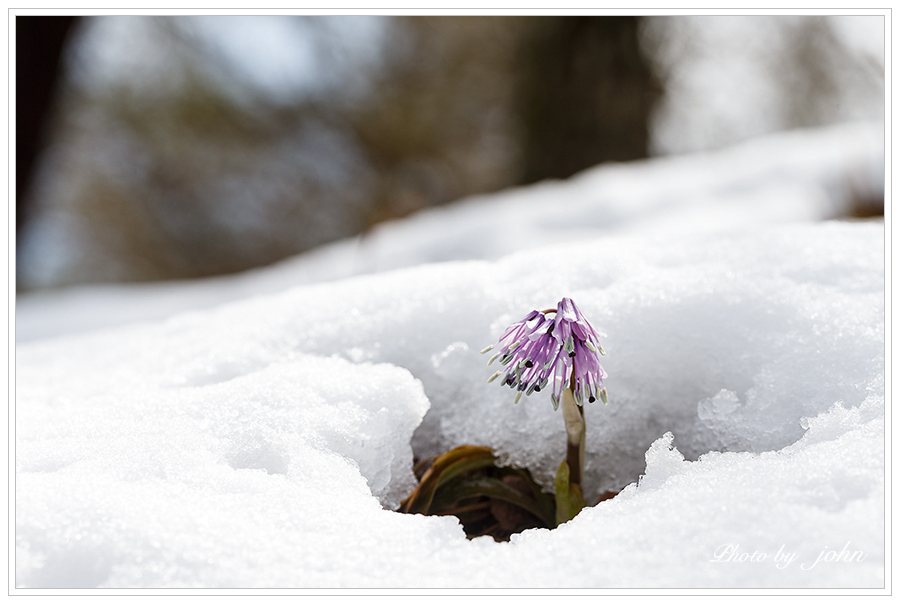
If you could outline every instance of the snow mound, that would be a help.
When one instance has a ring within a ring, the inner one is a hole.
[[[25,587],[873,587],[884,583],[884,225],[827,223],[678,236],[609,236],[522,251],[495,261],[448,262],[306,286],[144,324],[16,346],[16,584]],[[401,515],[391,511],[412,485],[411,457],[432,455],[459,444],[491,445],[507,463],[528,467],[548,487],[566,447],[561,416],[540,392],[513,406],[513,392],[485,381],[492,371],[478,351],[531,309],[553,306],[562,296],[572,297],[604,338],[610,403],[587,405],[586,497],[591,502],[607,489],[624,489],[618,497],[591,507],[560,529],[526,531],[503,545],[484,537],[468,541],[454,518]]]

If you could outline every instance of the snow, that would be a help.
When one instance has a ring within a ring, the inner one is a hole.
[[[566,182],[542,184],[391,223],[364,242],[346,242],[253,275],[143,290],[170,302],[167,318],[138,312],[76,334],[62,327],[16,347],[16,586],[26,587],[882,587],[885,581],[884,452],[884,223],[816,221],[849,202],[846,173],[876,191],[881,148],[839,143],[871,139],[871,128],[847,128],[788,134],[714,154],[598,168]],[[623,489],[617,497],[587,508],[566,526],[522,532],[508,543],[466,538],[455,518],[403,515],[392,511],[414,483],[410,461],[462,444],[491,445],[506,463],[525,466],[548,488],[566,447],[562,419],[540,392],[513,405],[513,392],[485,381],[492,372],[478,351],[531,309],[552,307],[562,296],[572,297],[604,338],[610,404],[587,405],[586,496],[590,503],[607,489]],[[81,293],[98,315],[111,314],[136,291],[109,287]],[[687,217],[703,207],[720,209],[708,223],[691,228]],[[65,312],[73,297],[46,298],[43,312]],[[364,271],[343,262],[371,261]]]

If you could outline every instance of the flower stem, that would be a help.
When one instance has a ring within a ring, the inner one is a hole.
[[[562,394],[561,404],[567,435],[567,454],[566,458],[569,468],[569,483],[581,486],[584,466],[585,437],[586,429],[583,407],[577,405],[571,388],[567,388]]]
[[[565,422],[567,437],[567,459],[561,463],[555,479],[556,497],[556,515],[557,525],[567,522],[576,516],[586,505],[581,484],[584,466],[585,436],[585,424],[582,406],[578,406],[571,387],[563,391],[561,403]]]

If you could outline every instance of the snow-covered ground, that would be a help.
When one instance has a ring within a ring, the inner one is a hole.
[[[883,181],[883,132],[879,127],[849,126],[822,131],[787,133],[715,153],[597,168],[566,182],[543,184],[437,210],[384,226],[363,240],[344,242],[251,274],[196,283],[88,289],[23,298],[17,307],[16,396],[16,585],[27,587],[882,587],[885,580],[884,450],[885,370],[884,223],[825,222],[859,197],[879,195]],[[485,381],[492,372],[478,351],[531,309],[552,307],[563,295],[573,298],[604,338],[610,404],[587,406],[586,489],[589,503],[607,489],[624,489],[617,497],[590,507],[561,528],[528,530],[507,543],[466,538],[455,518],[403,515],[392,511],[414,484],[411,461],[463,443],[492,446],[507,463],[528,467],[548,488],[566,447],[562,419],[541,392],[513,406],[511,392]]]

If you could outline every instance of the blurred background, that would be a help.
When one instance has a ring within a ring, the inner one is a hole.
[[[265,265],[340,238],[367,233],[375,224],[474,194],[568,176],[601,163],[716,149],[770,132],[856,120],[884,120],[884,17],[808,16],[748,17],[213,17],[72,17],[16,16],[17,290],[24,291],[78,284],[183,279],[225,274]],[[861,217],[883,213],[883,200],[862,200],[852,213]]]

